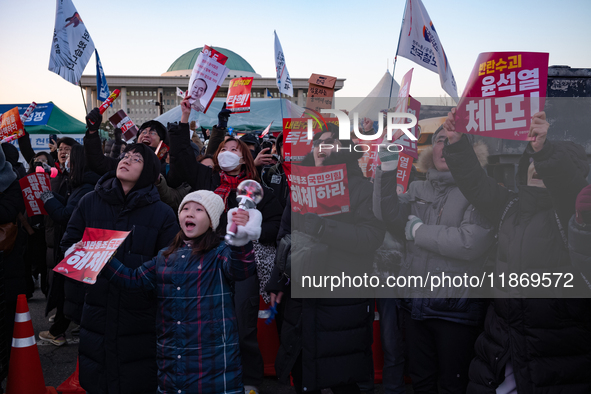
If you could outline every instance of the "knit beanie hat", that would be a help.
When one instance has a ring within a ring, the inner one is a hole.
[[[161,140],[165,143],[163,144],[169,145],[168,133],[166,129],[163,124],[158,121],[154,120],[150,120],[142,124],[138,132],[138,137],[144,129],[149,127],[152,130],[156,131]]]
[[[160,173],[160,161],[150,147],[149,147],[144,144],[137,143],[129,145],[125,148],[124,153],[133,152],[140,154],[144,160],[142,172],[132,191],[139,190],[155,183]]]
[[[218,228],[220,217],[224,211],[225,205],[221,197],[213,192],[206,190],[201,190],[190,193],[185,196],[180,205],[178,211],[179,217],[184,205],[188,202],[195,202],[203,206],[208,214],[214,231]]]
[[[0,192],[3,192],[15,181],[17,177],[13,169],[11,164],[6,160],[4,152],[1,148],[0,150]],[[2,144],[3,146],[8,144]]]

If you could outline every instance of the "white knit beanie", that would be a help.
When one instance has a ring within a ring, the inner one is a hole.
[[[213,192],[205,190],[201,190],[190,193],[185,196],[180,205],[178,211],[179,217],[184,205],[188,202],[195,202],[203,206],[208,214],[214,231],[218,228],[220,217],[224,211],[225,205],[221,197]]]

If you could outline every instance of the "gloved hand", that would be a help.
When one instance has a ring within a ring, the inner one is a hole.
[[[90,133],[92,133],[96,132],[100,127],[101,122],[102,124],[102,116],[100,113],[99,109],[95,107],[92,111],[90,111],[86,117],[86,121],[87,127]]]
[[[249,242],[258,240],[261,232],[262,215],[258,209],[247,209],[249,216],[248,221],[245,226],[238,225],[236,235],[231,241],[231,245],[236,246],[244,246]],[[228,211],[227,218],[227,226],[226,231],[230,230],[232,223],[233,212],[238,211],[238,208],[233,208]]]
[[[49,200],[55,197],[51,191],[45,191],[41,193],[39,197],[43,202],[44,204]]]
[[[591,185],[588,185],[580,191],[576,199],[575,206],[575,220],[578,224],[582,226],[591,224]]]
[[[405,231],[406,239],[410,241],[412,241],[415,239],[415,235],[417,230],[423,223],[421,219],[414,215],[409,215],[408,217],[408,221],[405,227]]]
[[[218,124],[218,128],[226,128],[230,115],[232,112],[230,110],[226,109],[226,103],[224,103],[222,107],[222,109],[218,114],[218,119],[219,123]]]
[[[122,141],[122,130],[119,128],[115,128],[114,133],[113,131],[115,141],[118,143],[121,143]]]
[[[379,156],[381,163],[381,167],[382,171],[392,171],[396,170],[398,162],[399,156],[399,152],[397,151],[401,148],[399,146],[391,144],[391,145],[382,144],[379,148],[378,156]],[[393,151],[389,151],[388,149],[389,148]]]
[[[303,215],[304,223],[303,229],[305,233],[314,236],[318,236],[322,235],[323,231],[324,231],[325,219],[313,213],[307,213]]]

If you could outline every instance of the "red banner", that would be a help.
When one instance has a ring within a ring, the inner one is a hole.
[[[66,256],[53,270],[69,278],[85,283],[94,284],[100,271],[123,242],[130,232],[126,231],[119,231],[91,228],[86,228],[83,235],[82,241],[84,245],[82,249],[76,249]]]
[[[0,117],[0,141],[9,136],[16,135],[18,139],[24,134],[24,127],[19,114],[18,107],[16,107],[4,113]]]
[[[291,186],[291,203],[292,211],[304,214],[309,212],[317,214],[320,216],[328,216],[342,213],[349,212],[350,208],[347,173],[345,164],[334,165],[315,167],[292,165],[292,174],[288,176]]]
[[[162,141],[161,141],[158,146],[155,152],[159,160],[162,160],[166,154],[167,153],[169,152],[169,146],[167,145]]]
[[[409,155],[403,151],[404,152],[400,152],[397,170],[397,189],[396,187],[397,194],[401,194],[405,193],[408,189],[409,178],[411,173],[413,160],[412,156]]]
[[[250,99],[253,77],[247,78],[235,78],[230,81],[226,102],[226,108],[234,113],[243,113],[250,112]]]
[[[467,86],[457,108],[456,117],[456,131],[504,139],[527,140],[531,119],[534,114],[544,109],[547,86],[549,53],[521,52],[492,52],[480,54],[470,76]]]
[[[42,200],[38,197],[42,192],[51,190],[50,182],[50,178],[48,174],[44,172],[39,173],[34,173],[20,179],[19,182],[25,203],[28,217],[31,217],[37,215],[47,215]]]

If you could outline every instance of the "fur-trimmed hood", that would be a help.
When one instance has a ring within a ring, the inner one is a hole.
[[[429,146],[420,153],[416,166],[418,170],[422,172],[426,172],[430,169],[435,168],[432,152],[434,147]],[[483,141],[479,141],[473,144],[473,148],[476,154],[480,164],[483,168],[488,162],[488,158],[489,154],[487,145]]]

